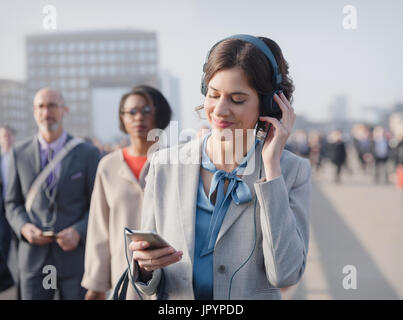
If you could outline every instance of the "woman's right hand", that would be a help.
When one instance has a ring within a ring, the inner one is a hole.
[[[168,247],[157,249],[146,249],[151,245],[145,241],[132,241],[129,246],[129,248],[133,253],[133,259],[137,262],[140,269],[140,278],[144,283],[151,279],[153,271],[159,269],[163,268],[169,265],[176,263],[182,259],[183,253],[182,251],[176,251],[173,247]]]

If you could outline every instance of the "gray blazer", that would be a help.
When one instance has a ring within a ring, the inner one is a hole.
[[[215,245],[214,253],[214,299],[281,299],[280,288],[296,284],[304,272],[308,250],[309,232],[309,219],[311,196],[311,170],[309,161],[286,150],[282,151],[281,162],[282,176],[272,181],[258,181],[261,162],[261,145],[259,144],[247,167],[250,174],[242,176],[252,192],[253,200],[248,203],[237,205],[232,202],[226,214]],[[152,294],[159,290],[163,290],[162,297],[166,299],[194,299],[192,279],[194,255],[195,219],[198,186],[200,171],[201,140],[195,140],[185,144],[157,152],[152,158],[146,186],[142,216],[142,229],[155,231],[168,241],[174,248],[184,252],[182,260],[165,268],[154,271],[152,279],[145,285],[138,281],[138,272],[136,272],[137,286],[146,295]],[[181,161],[177,164],[161,164],[161,160],[176,154]],[[256,210],[254,209],[256,196],[257,196]]]
[[[79,232],[81,240],[79,246],[74,250],[65,253],[56,243],[43,246],[29,244],[20,232],[23,225],[27,223],[32,223],[43,230],[44,215],[48,211],[49,201],[45,193],[45,183],[36,196],[30,213],[26,212],[24,207],[27,194],[31,185],[41,170],[39,147],[39,143],[36,136],[17,144],[13,150],[13,156],[10,165],[9,180],[5,202],[7,219],[20,241],[18,253],[18,259],[19,269],[25,273],[34,274],[41,273],[45,262],[50,256],[54,261],[59,276],[70,276],[82,274],[84,266],[84,252],[90,201],[97,167],[99,160],[99,153],[97,148],[86,143],[81,144],[72,150],[62,161],[60,178],[56,190],[56,216],[55,231],[58,232],[68,227],[72,226]],[[73,138],[69,134],[67,141]]]

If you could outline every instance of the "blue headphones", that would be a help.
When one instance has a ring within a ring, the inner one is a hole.
[[[265,94],[261,95],[261,100],[260,115],[267,115],[281,120],[282,115],[282,111],[274,100],[272,96],[280,90],[282,80],[282,76],[279,70],[275,57],[270,49],[263,41],[256,37],[249,35],[242,34],[238,34],[226,38],[218,42],[208,51],[205,62],[203,66],[203,73],[201,81],[201,92],[205,97],[207,93],[207,85],[205,82],[205,75],[207,63],[209,58],[210,54],[216,46],[220,43],[225,40],[232,39],[236,39],[244,41],[252,44],[263,52],[267,58],[272,68],[273,73],[272,78],[272,82],[274,86],[274,91],[270,94]]]

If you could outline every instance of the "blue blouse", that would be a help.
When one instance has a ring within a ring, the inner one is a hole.
[[[214,207],[207,197],[204,191],[202,179],[200,175],[197,199],[196,219],[195,232],[195,246],[193,270],[193,284],[195,299],[198,300],[213,300],[213,253],[201,257],[201,253],[204,242],[205,235],[209,227],[210,222]]]
[[[208,197],[204,190],[202,178],[199,175],[199,181],[197,197],[195,233],[195,245],[193,271],[193,283],[194,295],[196,300],[213,300],[213,253],[216,240],[226,213],[231,202],[233,201],[237,204],[249,202],[252,198],[249,188],[237,175],[246,167],[247,163],[253,152],[258,141],[256,139],[255,144],[241,162],[239,166],[230,173],[223,170],[217,170],[205,151],[207,139],[209,135],[204,138],[202,149],[202,168],[214,173]],[[217,190],[215,206],[211,203],[211,196]],[[224,189],[225,180],[229,180],[229,184],[225,196],[223,191]]]

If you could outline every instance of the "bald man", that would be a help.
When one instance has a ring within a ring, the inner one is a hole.
[[[5,203],[7,219],[20,241],[18,253],[19,282],[22,299],[53,299],[57,288],[61,299],[83,299],[85,290],[79,285],[83,275],[85,242],[90,201],[96,171],[99,159],[99,152],[95,147],[85,143],[80,144],[70,151],[48,176],[35,197],[30,212],[25,211],[25,203],[28,192],[36,177],[73,137],[63,129],[63,118],[69,111],[60,92],[50,88],[43,88],[36,93],[33,103],[33,111],[39,134],[20,143],[13,149]]]

